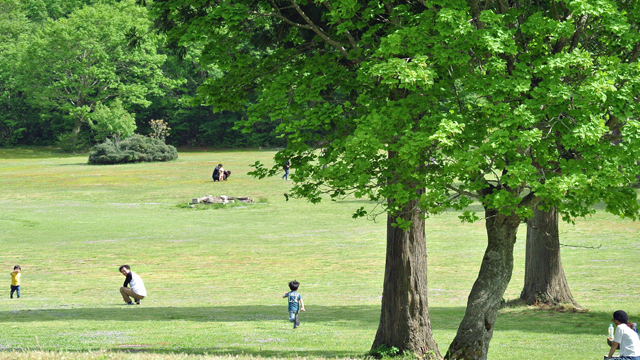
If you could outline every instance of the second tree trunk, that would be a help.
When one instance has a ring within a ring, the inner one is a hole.
[[[557,208],[553,207],[546,212],[538,208],[534,209],[534,216],[528,221],[526,247],[525,274],[524,286],[520,296],[522,300],[531,305],[536,304],[555,305],[559,303],[570,303],[575,306],[579,306],[575,301],[568,286],[561,261],[558,225],[558,217]]]

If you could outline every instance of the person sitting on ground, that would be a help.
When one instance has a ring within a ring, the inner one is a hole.
[[[131,300],[132,296],[135,300],[135,304],[140,305],[140,300],[146,297],[147,293],[143,282],[139,275],[131,271],[129,265],[121,265],[119,270],[126,278],[123,285],[120,289],[120,292],[123,297],[123,299],[127,305],[133,305],[133,302]],[[128,286],[129,284],[130,288]]]
[[[618,310],[613,313],[613,322],[615,323],[616,327],[614,338],[607,359],[611,358],[619,344],[620,352],[620,356],[625,359],[634,360],[640,360],[640,339],[637,333],[628,326],[628,316],[626,312],[622,310]]]
[[[222,164],[218,164],[218,166],[214,168],[214,170],[212,176],[214,182],[216,181],[220,181],[220,171],[222,168]]]

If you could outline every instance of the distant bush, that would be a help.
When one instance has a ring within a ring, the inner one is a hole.
[[[115,141],[108,139],[103,143],[94,146],[91,151],[89,158],[89,164],[110,164],[159,161],[167,161],[176,159],[178,156],[176,148],[170,145],[166,145],[162,140],[147,137],[136,134],[121,141]]]

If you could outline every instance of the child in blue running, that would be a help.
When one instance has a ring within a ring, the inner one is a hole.
[[[304,304],[302,300],[302,296],[297,292],[300,283],[295,280],[288,283],[291,291],[286,293],[282,298],[288,298],[289,321],[294,323],[293,329],[296,329],[300,324],[300,322],[298,314],[300,310],[304,312],[305,310]]]

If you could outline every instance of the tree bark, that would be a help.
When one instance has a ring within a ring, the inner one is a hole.
[[[579,308],[571,293],[563,269],[560,254],[557,207],[553,207],[547,212],[535,207],[533,216],[527,223],[526,257],[525,262],[525,280],[523,289],[520,296],[522,300],[531,305],[536,304],[556,305],[560,303],[569,303]]]
[[[388,215],[387,224],[387,244],[385,272],[380,323],[372,347],[372,351],[383,345],[397,348],[403,353],[413,353],[430,358],[442,358],[433,337],[428,310],[427,293],[427,260],[425,230],[425,223],[417,207],[417,201],[413,201],[405,207],[405,213],[400,216],[406,220],[411,220],[411,225],[406,231],[392,225],[397,216]]]
[[[82,123],[80,119],[76,117],[74,126],[73,131],[73,138],[72,143],[74,151],[75,152],[77,140],[81,129]]]
[[[460,325],[456,336],[450,346],[444,359],[486,359],[489,345],[493,333],[495,320],[503,300],[503,296],[512,275],[513,263],[513,250],[519,225],[521,221],[517,215],[513,214],[507,216],[500,214],[495,210],[485,210],[488,243],[477,279],[469,295],[465,315]]]

